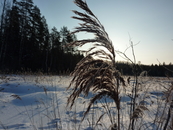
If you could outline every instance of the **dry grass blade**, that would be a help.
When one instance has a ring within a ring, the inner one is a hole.
[[[0,88],[0,92],[4,90],[4,88]]]
[[[22,100],[20,96],[18,95],[14,95],[16,94],[10,96],[14,97],[16,99]]]
[[[173,100],[173,83],[171,83],[171,84],[167,89],[166,87],[166,91],[162,92],[164,93],[164,98],[165,96],[166,102],[167,102],[171,103]]]
[[[99,125],[100,120],[102,119],[105,114],[104,112],[98,119],[96,123],[95,128],[98,124]]]
[[[0,122],[0,126],[5,130],[7,130],[7,129],[1,121]]]
[[[131,119],[137,119],[142,117],[144,113],[144,111],[148,110],[148,108],[146,106],[142,105],[138,105],[134,111],[131,117]]]
[[[112,99],[113,99],[116,104],[117,108],[120,109],[120,99],[116,97],[119,97],[117,95],[119,94],[114,92],[115,91],[107,90],[102,90],[102,92],[100,92],[91,99],[86,111],[85,110],[84,116],[82,120],[83,120],[90,110],[91,107],[94,103],[95,102],[103,97],[108,97]]]
[[[47,90],[44,86],[44,91],[47,96]]]
[[[112,43],[112,41],[110,40],[108,35],[105,30],[103,26],[97,18],[88,7],[87,3],[81,0],[75,0],[74,3],[79,7],[85,11],[85,13],[83,13],[76,11],[73,10],[73,12],[79,17],[73,16],[72,18],[79,20],[85,23],[81,24],[79,25],[81,26],[74,28],[77,29],[73,32],[72,33],[82,32],[86,32],[95,34],[95,39],[87,39],[80,41],[76,41],[71,45],[76,45],[80,44],[80,46],[84,45],[84,44],[92,42],[96,42],[100,44],[106,49],[115,57],[114,49]]]
[[[85,4],[87,3],[81,0],[75,0],[74,3],[79,7],[84,10],[89,14],[93,16],[94,16],[94,15],[90,9],[89,9],[87,4]]]

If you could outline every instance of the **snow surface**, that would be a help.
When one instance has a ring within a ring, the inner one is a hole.
[[[117,119],[115,106],[110,99],[105,98],[98,102],[92,108],[88,115],[83,122],[81,122],[82,118],[87,106],[86,105],[90,98],[94,95],[91,93],[86,97],[80,96],[75,103],[75,106],[71,109],[68,107],[66,107],[67,99],[71,92],[70,88],[67,92],[66,89],[70,83],[71,77],[67,76],[47,76],[41,75],[37,76],[29,75],[0,75],[0,130],[5,130],[3,129],[12,130],[52,130],[60,129],[67,130],[77,129],[82,130],[89,130],[94,127],[96,129],[107,129],[111,126],[111,122],[108,115],[103,118],[99,121],[98,126],[93,125],[98,121],[99,117],[105,113],[104,101],[106,100],[109,105],[111,113],[113,113],[115,120]],[[164,108],[167,109],[167,104],[163,103],[163,92],[166,88],[170,86],[172,80],[164,78],[140,78],[139,97],[136,103],[146,105],[149,110],[144,113],[144,117],[135,124],[140,127],[137,129],[146,129],[151,130],[157,128],[157,123],[153,123],[156,113]],[[122,128],[126,130],[129,122],[130,108],[130,97],[131,87],[135,81],[131,80],[131,85],[127,86],[125,91],[121,94],[121,123],[123,121]],[[166,118],[165,114],[163,114],[162,119]]]

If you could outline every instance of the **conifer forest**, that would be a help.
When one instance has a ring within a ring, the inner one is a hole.
[[[70,34],[70,30],[65,26],[59,30],[55,27],[49,30],[45,17],[41,15],[40,9],[35,5],[32,0],[23,0],[17,1],[13,0],[13,2],[9,3],[5,0],[4,1],[1,14],[0,25],[0,69],[2,72],[33,71],[31,72],[39,71],[46,72],[44,73],[51,72],[58,73],[63,72],[72,71],[77,63],[83,56],[78,50],[77,48],[68,47],[67,44],[74,41],[77,36]]]

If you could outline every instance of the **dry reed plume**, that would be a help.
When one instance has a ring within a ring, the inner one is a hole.
[[[124,85],[124,80],[120,76],[117,70],[116,71],[115,57],[115,53],[113,45],[111,40],[110,39],[103,26],[97,18],[88,7],[87,3],[81,0],[75,0],[74,2],[77,6],[85,11],[84,13],[72,10],[78,16],[73,16],[72,18],[82,21],[83,23],[79,24],[80,26],[75,28],[75,31],[71,33],[85,32],[95,34],[95,38],[91,39],[78,40],[70,44],[72,46],[82,46],[88,43],[92,43],[93,46],[86,51],[86,56],[77,64],[75,69],[72,74],[73,78],[68,88],[68,89],[73,86],[73,89],[71,94],[68,99],[67,104],[72,108],[76,99],[78,98],[80,94],[84,94],[84,96],[87,96],[91,90],[95,94],[91,99],[83,118],[84,119],[87,114],[90,110],[91,106],[95,103],[94,102],[102,98],[103,97],[108,97],[114,100],[115,105],[116,104],[118,115],[118,119],[117,124],[120,124],[119,110],[120,110],[119,84],[122,82]]]

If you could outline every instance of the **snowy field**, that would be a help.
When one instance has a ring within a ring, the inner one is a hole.
[[[66,89],[70,82],[71,77],[67,76],[44,76],[22,75],[0,75],[0,130],[5,130],[3,129],[12,130],[56,130],[60,129],[67,130],[90,130],[91,128],[98,129],[107,129],[111,126],[111,122],[110,117],[115,121],[117,117],[116,114],[116,109],[112,100],[105,98],[95,104],[87,117],[81,122],[84,113],[86,109],[87,102],[93,94],[91,93],[86,97],[81,96],[76,102],[74,107],[71,110],[66,106],[67,98],[70,94],[70,88],[67,92]],[[159,128],[164,128],[158,125],[164,124],[167,118],[169,103],[170,103],[164,94],[172,85],[173,79],[163,78],[139,77],[140,84],[138,90],[139,95],[138,96],[136,103],[145,105],[149,109],[144,112],[143,117],[136,122],[136,129],[147,130],[151,130]],[[131,80],[130,85],[122,89],[121,98],[121,120],[122,124],[121,128],[126,130],[128,126],[130,111],[130,99],[131,87],[135,81]],[[110,115],[105,112],[105,106],[109,106]],[[103,118],[99,119],[101,116],[105,116]],[[170,95],[169,98],[173,98]]]

